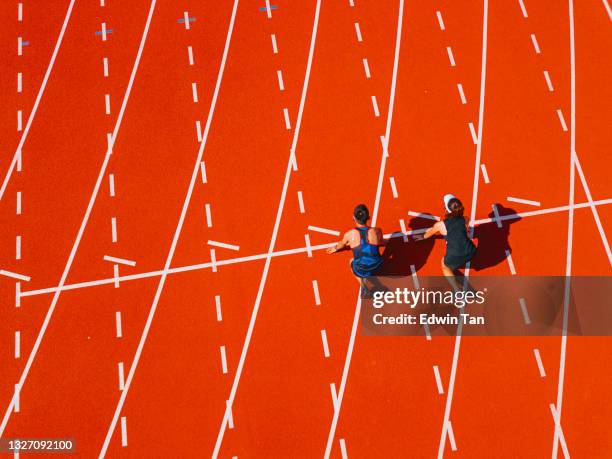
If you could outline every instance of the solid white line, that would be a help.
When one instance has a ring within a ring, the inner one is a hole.
[[[538,201],[529,200],[525,199],[508,196],[506,201],[524,204],[534,206],[540,207],[541,205],[542,204]]]
[[[222,315],[221,302],[220,295],[216,295],[215,298],[216,318],[218,322],[221,322],[222,320]]]
[[[485,184],[489,184],[490,182],[488,174],[486,167],[484,163],[480,164],[481,170]]]
[[[442,15],[440,11],[436,11],[436,14],[438,21],[440,29],[443,31],[445,30],[445,26],[443,20]]]
[[[334,408],[334,410],[337,409],[338,404],[337,391],[335,385],[335,383],[330,383],[330,389],[332,400],[332,404]]]
[[[398,194],[396,185],[394,177],[390,177],[389,179],[393,197],[396,198],[398,198]]]
[[[570,455],[567,446],[562,428],[560,424],[560,419],[554,404],[551,403],[549,406],[555,425],[555,435],[558,435],[559,439],[565,459],[570,459]],[[553,451],[555,452],[555,458],[557,457],[556,455],[557,451]]]
[[[343,438],[339,440],[339,442],[341,453],[342,459],[348,459],[348,457],[345,440]]]
[[[22,121],[22,110],[18,110],[17,113],[17,131],[20,132],[21,132],[23,128]]]
[[[321,0],[317,0],[308,57],[296,123],[282,190],[274,226],[270,241],[267,255],[250,319],[228,400],[226,410],[222,420],[212,455],[213,459],[217,458],[230,417],[232,404],[235,398],[253,332],[270,266],[274,249],[284,207],[297,145],[302,119],[312,65],[321,5]]]
[[[124,372],[124,366],[123,362],[118,362],[118,386],[120,391],[124,390],[125,385]]]
[[[550,76],[548,71],[544,69],[543,73],[547,84],[547,86],[550,92],[553,92],[554,90]]]
[[[227,365],[226,348],[224,345],[220,346],[220,352],[221,360],[222,372],[223,374],[227,374],[228,370]]]
[[[115,189],[114,174],[109,174],[109,193],[110,197],[115,197]]]
[[[568,130],[563,114],[561,110],[562,109],[557,109],[556,111],[560,122],[563,130],[565,132],[569,131]]]
[[[452,50],[450,46],[448,46],[446,47],[449,60],[452,67],[455,67],[456,65],[454,58],[454,56]]]
[[[109,70],[108,59],[109,58],[105,57],[103,59],[103,75],[104,77],[108,77],[109,75]]]
[[[21,260],[21,243],[22,239],[20,235],[17,235],[16,238],[16,244],[15,259],[17,260]]]
[[[191,45],[190,44],[187,48],[188,54],[188,61],[190,66],[193,66],[194,64],[194,60],[193,49]]]
[[[193,102],[198,104],[197,82],[192,82],[192,94]]]
[[[373,108],[373,110],[376,118],[380,116],[380,114],[377,101],[376,96],[372,95],[371,97]]]
[[[362,36],[359,23],[357,21],[354,25],[358,42],[362,42]]]
[[[603,3],[609,18],[612,22],[612,10],[607,0],[602,0]]]
[[[106,261],[132,266],[136,266],[136,261],[131,260],[122,258],[120,258],[106,255],[102,258]]]
[[[322,329],[324,330],[321,330],[321,337],[323,346],[324,354],[325,357],[328,358],[330,357],[329,345],[328,344],[326,330]]]
[[[528,312],[525,299],[523,298],[519,298],[519,302],[523,316],[524,321],[526,325],[529,325],[531,322]]]
[[[50,60],[31,112],[20,140],[10,165],[0,189],[0,200],[1,200],[6,190],[9,181],[19,157],[28,134],[35,115],[37,112],[39,104],[45,89],[55,62],[60,47],[71,15],[75,0],[71,0],[69,5],[57,40]]]
[[[211,227],[213,226],[212,223],[211,208],[209,203],[206,203],[205,206],[205,211],[206,217],[207,227]]]
[[[0,271],[0,275],[2,275],[13,278],[19,280],[26,281],[30,281],[32,277],[24,275],[1,269]]]
[[[206,172],[205,163],[203,160],[200,164],[201,179],[203,184],[206,184],[207,182],[207,176]]]
[[[420,289],[420,285],[418,279],[415,265],[411,264],[410,266],[411,272],[411,274],[415,290],[416,290]]]
[[[265,0],[267,14],[267,18],[270,19],[272,18],[272,14],[270,2],[269,0]]]
[[[111,232],[112,242],[115,243],[117,242],[117,226],[116,217],[112,217],[111,220]]]
[[[310,238],[308,234],[305,234],[304,236],[307,254],[307,255],[310,259],[312,256],[312,247],[310,242]]]
[[[15,384],[14,387],[14,394],[13,398],[14,400],[14,404],[12,408],[16,414],[20,412],[20,393],[21,389],[19,384]]]
[[[440,217],[428,214],[420,213],[421,212],[408,211],[407,215],[414,217],[427,219],[435,221],[440,221]]]
[[[233,412],[232,407],[229,400],[226,400],[226,406],[227,420],[229,429],[233,429],[234,427],[233,416]]]
[[[452,425],[450,420],[449,419],[446,423],[447,430],[448,436],[452,451],[456,451],[457,449],[453,430]]]
[[[540,48],[538,43],[535,34],[532,33],[531,35],[531,39],[534,49],[537,54],[540,54]]]
[[[535,348],[536,349],[533,349],[535,359],[538,367],[539,373],[541,378],[545,378],[546,376],[545,370],[541,358],[540,354],[539,349]]]
[[[20,93],[21,93],[23,88],[23,84],[22,79],[23,81],[22,72],[18,72],[17,75],[17,92]]]
[[[383,152],[383,154],[385,158],[389,157],[388,148],[388,146],[384,135],[381,135],[380,138],[381,145]]]
[[[305,209],[304,204],[302,193],[301,191],[298,191],[297,194],[300,213],[305,213]]]
[[[236,245],[229,244],[211,240],[208,240],[207,243],[208,245],[221,248],[225,248],[230,250],[239,251],[240,247]]]
[[[457,86],[460,97],[462,104],[467,104],[467,101],[464,92],[463,87],[461,83],[457,83]]]
[[[277,70],[277,77],[280,91],[282,91],[285,89],[283,79],[282,72],[281,70]]]
[[[202,140],[202,132],[200,119],[195,121],[196,130],[196,134],[198,142],[201,142]]]
[[[494,220],[496,223],[498,228],[502,228],[502,221],[499,214],[498,209],[496,204],[493,204],[492,207],[494,215]]]
[[[21,191],[18,191],[16,194],[16,215],[21,215],[22,213],[22,195]]]
[[[185,28],[186,30],[190,30],[189,14],[186,10],[184,13],[184,22]]]
[[[119,274],[119,266],[118,264],[114,264],[113,266],[114,280],[114,288],[118,288],[120,287]]]
[[[362,60],[364,68],[364,71],[367,79],[371,79],[371,75],[369,65],[367,58],[363,58]]]
[[[15,359],[19,359],[21,354],[21,349],[20,331],[16,331],[15,334],[15,344],[14,357]]]
[[[271,34],[271,39],[273,51],[274,54],[278,54],[278,49],[275,34]]]
[[[314,294],[315,302],[316,305],[320,305],[321,303],[318,285],[318,281],[313,279],[312,284]]]
[[[528,14],[525,6],[523,0],[518,0],[521,10],[522,14],[524,18],[528,18]]]
[[[508,263],[510,271],[512,275],[516,275],[516,271],[514,263],[512,258],[511,253],[507,248],[505,251],[506,259]]]
[[[474,126],[472,122],[469,122],[468,124],[471,135],[473,142],[474,146],[475,145],[478,143],[478,139]]]
[[[210,253],[211,261],[212,272],[217,272],[217,268],[216,253],[215,249],[210,249]]]
[[[442,382],[438,366],[434,364],[433,368],[437,389],[439,394],[444,394],[444,391]]]
[[[122,447],[126,447],[128,445],[127,434],[127,424],[126,417],[122,415],[121,420],[121,441]]]
[[[116,311],[115,317],[116,319],[116,336],[117,338],[121,338],[123,336],[122,333],[122,324],[121,313],[120,311]]]
[[[312,231],[337,236],[341,235],[339,231],[331,230],[315,226],[309,225],[307,230]]]
[[[285,124],[286,129],[290,131],[291,127],[288,110],[287,108],[283,108],[283,112]]]

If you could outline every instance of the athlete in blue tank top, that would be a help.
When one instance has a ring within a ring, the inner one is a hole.
[[[365,278],[375,275],[382,264],[383,260],[378,248],[385,243],[380,228],[366,226],[370,217],[368,209],[364,204],[360,204],[355,208],[353,217],[357,226],[345,233],[343,239],[334,246],[326,251],[331,254],[349,247],[353,253],[353,259],[350,260],[350,265],[353,273],[362,286],[365,286],[364,281]]]

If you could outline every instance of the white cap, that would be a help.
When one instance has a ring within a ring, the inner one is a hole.
[[[451,210],[449,207],[449,203],[452,199],[456,199],[454,195],[452,194],[445,194],[443,198],[446,210],[450,212]]]

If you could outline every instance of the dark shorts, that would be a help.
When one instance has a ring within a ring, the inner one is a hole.
[[[351,263],[351,268],[355,276],[362,278],[366,278],[375,275],[378,270],[382,264],[382,258],[379,264],[372,266],[365,267],[361,266],[356,266],[354,259]]]
[[[445,265],[452,270],[456,270],[464,267],[468,262],[472,260],[477,250],[474,250],[473,252],[465,256],[445,255],[444,260]]]

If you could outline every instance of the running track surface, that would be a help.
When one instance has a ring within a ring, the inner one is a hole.
[[[323,249],[337,238],[308,227],[345,231],[356,202],[367,202],[386,234],[424,227],[428,222],[408,216],[408,211],[441,214],[440,195],[451,191],[462,198],[475,221],[494,217],[493,204],[500,214],[533,212],[519,220],[485,224],[479,244],[488,261],[474,275],[610,275],[609,235],[612,215],[609,154],[612,89],[612,18],[606,0],[580,0],[550,4],[530,0],[489,2],[324,0],[255,2],[59,0],[43,5],[17,0],[2,2],[0,149],[2,257],[0,350],[1,438],[75,438],[79,457],[141,457],[542,457],[549,456],[612,457],[609,431],[612,348],[607,338],[451,338],[366,338],[352,330],[358,294],[344,255],[327,256]],[[443,244],[403,242],[400,236],[393,243],[401,256],[394,265],[402,274],[437,275]],[[507,200],[508,196],[539,202],[540,206]]]

